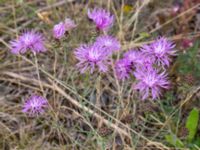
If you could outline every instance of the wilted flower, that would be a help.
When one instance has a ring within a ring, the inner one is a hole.
[[[182,39],[181,43],[181,47],[182,49],[186,49],[191,47],[195,44],[192,44],[195,42],[191,39],[190,39],[184,38],[186,39]]]
[[[94,22],[95,22],[97,28],[101,30],[106,30],[110,28],[113,24],[114,20],[114,16],[112,15],[111,14],[111,13],[103,9],[99,8],[94,8],[92,12],[89,9],[88,12],[88,18],[92,20]]]
[[[64,22],[66,30],[66,31],[70,31],[71,30],[77,26],[74,21],[68,18],[66,18]]]
[[[76,25],[73,20],[72,20],[68,18],[66,18],[64,22],[61,22],[55,25],[54,24],[53,33],[54,38],[59,39],[61,39],[63,36],[64,38],[64,36],[66,32],[71,30],[72,29],[76,27]]]
[[[40,96],[36,95],[34,95],[30,97],[25,103],[23,107],[23,111],[22,109],[23,112],[28,114],[30,116],[36,116],[41,114],[44,113],[44,109],[48,107],[48,101],[44,98]]]
[[[167,74],[164,72],[159,73],[158,71],[154,69],[149,67],[150,68],[143,67],[145,68],[136,69],[136,71],[134,73],[135,78],[136,76],[137,82],[134,86],[134,90],[135,89],[139,90],[140,94],[141,96],[142,94],[142,99],[144,100],[150,96],[148,95],[151,95],[153,100],[160,97],[162,93],[160,92],[164,89],[168,89],[170,84],[167,78]]]
[[[107,49],[108,53],[112,53],[112,52],[120,50],[121,46],[118,40],[115,38],[111,36],[105,35],[101,36],[100,36],[97,38],[95,43],[105,47]]]
[[[159,65],[166,66],[168,67],[171,61],[170,55],[171,56],[175,56],[176,51],[174,49],[175,45],[170,41],[169,41],[165,38],[163,37],[158,38],[155,42],[151,43],[153,44],[143,46],[141,50],[146,54],[148,55],[145,55],[155,59],[156,63]]]
[[[30,50],[34,53],[45,52],[46,50],[45,45],[44,47],[44,42],[45,40],[42,34],[38,32],[32,30],[30,31],[25,31],[21,36],[20,34],[19,38],[10,42],[11,48],[11,52],[14,54],[23,54],[29,50]]]
[[[118,78],[123,80],[129,78],[131,70],[131,64],[129,60],[123,58],[123,59],[118,60],[115,64],[115,68],[116,74]]]
[[[105,47],[100,46],[102,45],[92,44],[94,45],[82,45],[78,48],[75,51],[75,55],[79,62],[77,65],[77,66],[80,70],[81,73],[83,73],[87,70],[90,70],[90,73],[93,73],[95,69],[95,67],[98,67],[99,71],[104,72],[106,72],[108,68],[107,69],[108,60],[108,56],[109,56],[107,52],[106,51]]]

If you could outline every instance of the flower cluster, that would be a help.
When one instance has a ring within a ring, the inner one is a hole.
[[[54,38],[59,39],[63,38],[66,32],[70,31],[71,30],[76,27],[76,25],[74,21],[68,18],[66,18],[64,22],[61,22],[55,25],[54,24],[53,33]]]
[[[131,50],[125,53],[123,58],[117,61],[115,65],[115,67],[116,73],[119,79],[128,79],[131,74],[135,76],[136,80],[136,82],[133,87],[135,89],[139,91],[142,96],[143,100],[148,98],[151,94],[152,99],[160,98],[162,89],[168,89],[170,84],[167,77],[166,70],[169,66],[171,61],[172,61],[172,57],[176,55],[176,51],[174,49],[175,45],[170,41],[163,37],[160,37],[152,43],[148,45],[145,45],[140,48],[140,50]]]
[[[101,72],[105,72],[108,70],[108,66],[110,63],[109,59],[112,54],[116,51],[120,50],[121,46],[118,40],[112,36],[108,35],[99,35],[101,36],[97,37],[95,42],[91,44],[82,44],[80,47],[76,48],[75,53],[74,51],[75,56],[78,60],[79,61],[77,65],[77,66],[82,74],[83,73],[88,70],[92,73],[94,72],[96,68]],[[101,30],[106,31],[113,25],[114,21],[114,16],[110,14],[111,13],[103,9],[97,8],[96,8],[91,11],[92,10],[88,10],[88,18],[95,22],[97,29]]]
[[[20,35],[18,39],[14,40],[13,39],[10,43],[11,47],[11,53],[16,54],[23,54],[27,52],[29,50],[33,52],[34,53],[45,52],[46,50],[45,46],[44,45],[45,40],[42,34],[33,30],[29,31],[26,31]]]
[[[166,71],[172,61],[172,57],[176,55],[175,46],[172,42],[167,39],[161,36],[152,43],[147,45],[143,45],[140,49],[133,49],[129,51],[124,54],[122,59],[117,60],[115,64],[115,72],[117,76],[120,80],[124,80],[129,78],[132,74],[135,78],[135,82],[133,85],[133,89],[138,90],[143,100],[144,100],[150,97],[153,99],[158,99],[162,94],[162,90],[169,89],[170,85]],[[107,11],[103,9],[99,8],[94,8],[92,11],[88,10],[87,14],[89,19],[90,19],[95,23],[98,30],[102,30],[105,35],[99,35],[93,43],[80,45],[79,47],[75,49],[74,54],[78,61],[77,66],[81,73],[88,71],[92,73],[96,71],[103,72],[108,72],[113,53],[120,50],[121,48],[120,42],[114,37],[109,35],[106,31],[111,28],[114,22],[114,15]],[[34,54],[46,51],[45,44],[45,40],[42,34],[33,30],[22,32],[19,38],[10,42],[11,49],[11,53],[16,54],[23,54],[30,50]],[[36,116],[42,114],[48,106],[48,100],[38,95],[33,95],[27,100],[23,106],[23,112],[28,114],[30,116]],[[72,19],[66,18],[65,21],[61,22],[57,24],[53,27],[53,37],[57,39],[64,37],[65,33],[76,27],[76,25]]]
[[[30,116],[37,116],[43,113],[44,113],[44,109],[48,107],[48,103],[47,99],[46,99],[42,97],[37,95],[35,95],[31,96],[28,100],[27,99],[23,107],[23,111],[22,109],[23,112],[28,114]]]

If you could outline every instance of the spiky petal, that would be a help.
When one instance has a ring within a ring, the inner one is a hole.
[[[169,67],[171,60],[171,56],[175,56],[176,55],[176,51],[174,50],[175,44],[163,37],[161,37],[156,40],[156,41],[149,45],[146,45],[141,48],[142,52],[144,52],[144,54],[155,59],[156,63],[161,66],[165,67],[165,66]]]
[[[23,54],[27,52],[29,50],[33,52],[34,53],[45,52],[46,50],[44,43],[45,43],[45,40],[42,34],[33,30],[29,31],[26,31],[20,35],[18,39],[14,40],[13,39],[10,43],[11,47],[11,53],[16,54]]]
[[[139,91],[140,95],[142,95],[142,99],[144,100],[148,98],[151,94],[152,98],[152,99],[156,99],[160,97],[162,93],[161,91],[164,89],[169,89],[169,86],[170,84],[167,78],[167,74],[165,72],[161,72],[161,74],[159,71],[149,67],[148,68],[144,67],[142,68],[136,69],[136,71],[134,73],[135,78],[137,79],[137,83],[134,85],[134,89],[140,90]]]
[[[60,38],[64,37],[66,31],[65,26],[66,25],[62,22],[59,23],[55,25],[54,24],[53,33],[54,38],[58,39],[62,39]]]
[[[107,49],[108,53],[112,53],[111,54],[115,51],[116,51],[120,50],[121,46],[119,41],[115,38],[111,36],[105,35],[101,36],[100,36],[97,38],[95,43],[101,45]]]
[[[78,48],[75,51],[75,57],[79,60],[79,64],[78,62],[77,66],[80,70],[81,73],[83,73],[87,70],[91,71],[89,72],[92,73],[93,73],[96,67],[101,72],[106,72],[108,69],[107,64],[108,66],[108,56],[109,56],[107,52],[106,51],[105,47],[104,47],[100,45],[94,44],[92,45],[82,45]]]
[[[114,17],[115,16],[111,15],[111,13],[101,8],[95,8],[91,11],[92,10],[88,10],[88,18],[92,20],[94,22],[95,22],[97,28],[101,30],[106,30],[108,29],[113,25],[114,21]]]
[[[48,107],[48,103],[47,99],[44,98],[44,97],[36,95],[31,96],[29,99],[27,99],[24,105],[22,110],[23,112],[28,114],[30,116],[37,116],[43,113],[44,113],[45,109],[46,108]]]
[[[131,67],[131,62],[127,59],[122,59],[118,60],[115,64],[115,69],[117,77],[121,80],[122,80],[126,79],[130,77]]]
[[[134,49],[133,49],[131,50],[130,50],[124,54],[124,59],[126,59],[130,61],[135,67],[142,66],[148,66],[146,67],[150,66],[151,67],[154,62],[154,59],[149,57],[150,56],[145,56],[142,52]]]
[[[76,25],[74,21],[68,18],[66,18],[64,22],[61,22],[55,25],[54,24],[53,30],[53,34],[54,38],[59,39],[63,38],[64,37],[66,32],[71,30],[76,27]]]

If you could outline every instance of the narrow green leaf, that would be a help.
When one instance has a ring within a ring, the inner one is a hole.
[[[189,132],[188,137],[187,137],[189,141],[192,141],[194,138],[197,131],[198,124],[199,118],[199,110],[197,108],[193,108],[193,109],[190,113],[187,119],[186,125],[186,129],[187,128]]]
[[[167,142],[176,147],[180,147],[178,148],[184,147],[184,145],[180,139],[175,135],[173,134],[168,134],[170,135],[166,135],[165,138]]]

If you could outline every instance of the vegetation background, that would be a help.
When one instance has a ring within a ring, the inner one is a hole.
[[[0,0],[0,149],[5,150],[13,149],[20,150],[35,150],[39,149],[44,150],[79,150],[102,150],[106,149],[121,150],[162,150],[183,149],[200,150],[200,130],[199,119],[200,97],[200,81],[199,83],[200,73],[199,42],[200,30],[200,0]],[[121,53],[133,48],[153,41],[157,36],[161,35],[165,36],[174,41],[179,55],[175,58],[171,68],[169,70],[172,83],[172,89],[165,93],[161,100],[155,101],[148,100],[142,101],[138,98],[138,94],[131,89],[131,80],[122,83],[116,79],[112,72],[105,74],[81,75],[75,67],[76,61],[72,51],[81,43],[90,42],[94,40],[98,34],[94,25],[87,19],[87,8],[102,7],[109,10],[115,15],[116,19],[115,24],[110,33],[118,38],[122,45]],[[10,53],[9,41],[16,38],[20,33],[27,29],[34,29],[42,32],[47,38],[47,44],[48,52],[36,56],[29,54],[22,56],[15,56]],[[22,112],[22,106],[25,100],[33,93],[42,95],[47,97],[51,107],[45,114],[37,118],[31,118]],[[53,25],[65,19],[67,17],[74,19],[78,26],[75,30],[67,34],[63,40],[57,41],[52,37],[52,31]],[[40,78],[37,77],[39,72]]]

